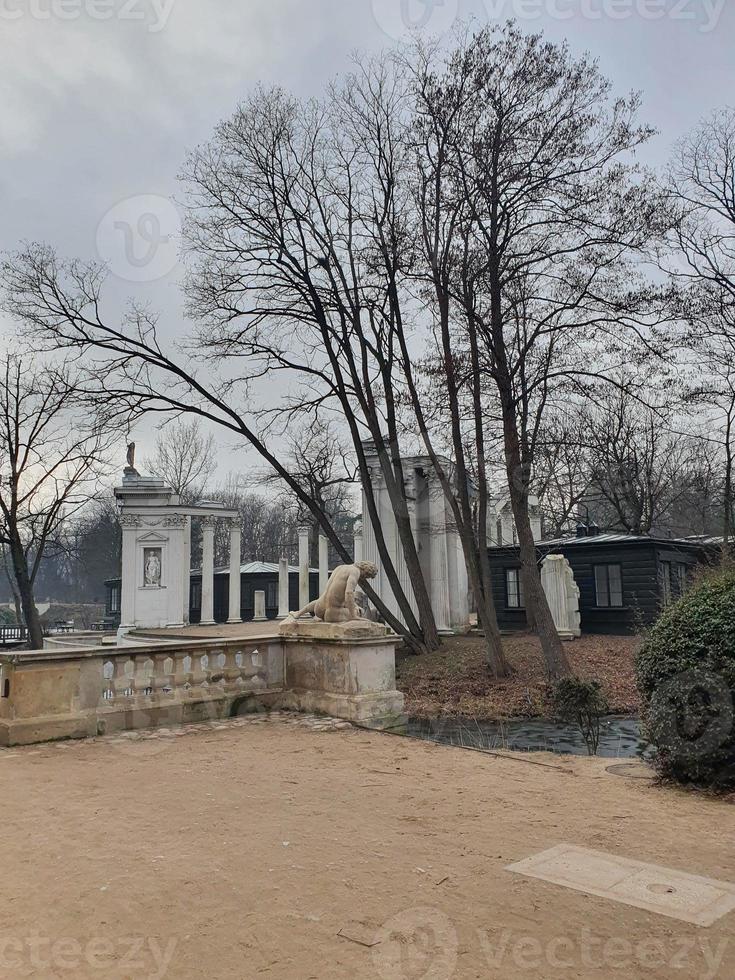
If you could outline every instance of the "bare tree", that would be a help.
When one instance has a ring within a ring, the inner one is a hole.
[[[153,454],[145,459],[143,465],[152,474],[165,480],[182,499],[186,503],[194,503],[201,498],[203,490],[216,469],[216,448],[213,435],[205,433],[199,420],[193,419],[188,421],[179,419],[164,423],[157,437]]]
[[[346,444],[345,435],[339,432],[335,425],[316,416],[313,421],[299,427],[287,437],[287,450],[284,458],[286,466],[295,481],[302,486],[308,495],[314,498],[328,515],[346,548],[352,547],[352,529],[356,515],[355,492],[358,476],[351,447]],[[265,485],[282,488],[280,496],[284,506],[291,510],[295,504],[298,522],[312,526],[310,563],[314,566],[318,565],[318,540],[319,526],[312,516],[294,497],[293,493],[276,474],[267,474],[262,478]]]
[[[671,430],[663,419],[671,415],[642,404],[621,387],[614,391],[605,402],[594,408],[585,408],[582,413],[584,432],[582,451],[586,454],[589,468],[589,484],[587,498],[594,510],[597,521],[605,526],[640,535],[663,529],[667,525],[674,509],[684,498],[688,490],[687,470],[691,448],[683,434]]]
[[[723,496],[723,532],[726,542],[732,536],[735,495],[735,108],[723,108],[704,119],[693,133],[680,141],[669,169],[667,189],[678,219],[669,238],[669,252],[661,257],[663,266],[681,288],[678,294],[680,314],[690,328],[687,341],[699,380],[694,386],[694,396],[710,403],[714,414],[713,425],[719,431],[725,462],[725,480]]]
[[[1,270],[4,287],[3,307],[37,342],[40,337],[59,350],[70,351],[85,363],[85,387],[91,402],[104,405],[113,418],[127,423],[131,417],[147,414],[190,414],[239,437],[251,445],[292,490],[297,498],[315,517],[342,559],[352,562],[352,555],[345,549],[324,510],[289,473],[258,421],[241,403],[247,379],[216,372],[214,363],[207,363],[205,377],[191,351],[166,350],[159,340],[156,322],[148,312],[133,306],[122,322],[104,319],[101,293],[106,271],[96,263],[62,262],[48,245],[30,245],[4,261]],[[412,613],[407,626],[396,617],[367,582],[362,589],[386,621],[416,653],[426,649],[424,634]]]
[[[43,648],[43,632],[34,599],[34,586],[42,561],[64,522],[81,509],[94,494],[110,448],[116,434],[82,406],[77,377],[68,365],[35,362],[29,357],[6,355],[0,369],[0,471],[3,477],[0,492],[0,539],[7,547],[24,620],[28,629],[31,648]]]
[[[610,100],[608,83],[592,60],[573,60],[567,48],[521,32],[513,25],[463,36],[451,52],[421,46],[413,66],[418,91],[420,191],[422,233],[447,377],[447,404],[457,455],[461,454],[461,399],[472,404],[478,460],[483,460],[483,410],[488,382],[499,405],[505,470],[519,541],[527,607],[540,636],[550,677],[567,672],[568,666],[540,581],[528,504],[541,426],[547,407],[569,390],[606,380],[609,369],[620,358],[629,324],[631,340],[641,338],[656,315],[631,263],[657,230],[658,199],[639,178],[629,156],[651,133],[635,123],[638,98]],[[481,487],[478,527],[484,531],[485,493]]]
[[[573,530],[578,522],[580,504],[589,490],[591,480],[589,454],[587,450],[586,423],[576,406],[567,406],[562,412],[549,412],[539,433],[533,469],[532,488],[539,498],[544,534],[550,538],[561,536]]]

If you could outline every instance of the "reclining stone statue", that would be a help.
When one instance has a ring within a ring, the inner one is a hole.
[[[355,592],[360,582],[377,576],[378,568],[373,562],[361,561],[354,564],[338,566],[332,573],[322,596],[308,604],[298,612],[289,614],[288,620],[297,620],[304,616],[311,615],[318,621],[329,623],[365,622],[356,603]]]

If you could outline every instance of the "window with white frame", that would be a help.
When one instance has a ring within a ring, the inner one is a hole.
[[[604,608],[618,608],[623,607],[622,569],[620,564],[608,564],[604,565],[596,565],[594,569],[596,597],[596,606]]]
[[[110,613],[120,613],[121,585],[113,585],[110,589],[110,594],[109,609]]]
[[[520,569],[506,569],[506,586],[507,606],[510,608],[524,608],[525,603]]]

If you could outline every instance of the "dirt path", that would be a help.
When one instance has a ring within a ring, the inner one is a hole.
[[[731,805],[608,774],[602,761],[533,755],[553,768],[362,731],[312,732],[273,721],[239,722],[198,734],[138,741],[123,739],[0,751],[0,869],[4,910],[0,930],[0,977],[141,978],[380,978],[395,980],[503,977],[725,978],[735,975],[735,912],[706,930],[504,871],[506,865],[564,841],[735,882],[735,809]]]

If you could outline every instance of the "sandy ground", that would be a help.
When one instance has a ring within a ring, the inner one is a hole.
[[[139,978],[389,978],[395,980],[508,977],[726,978],[735,975],[735,913],[704,929],[504,871],[504,866],[564,841],[735,882],[735,808],[727,803],[607,773],[603,761],[539,755],[505,758],[361,731],[318,732],[295,728],[280,720],[238,721],[199,733],[142,740],[119,738],[0,751],[1,880],[0,976]]]

